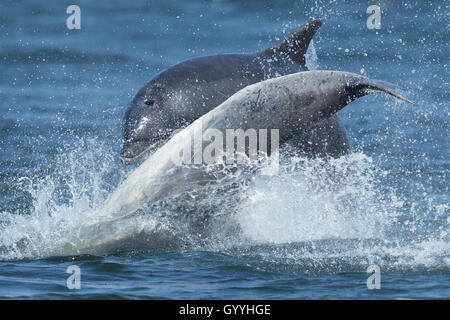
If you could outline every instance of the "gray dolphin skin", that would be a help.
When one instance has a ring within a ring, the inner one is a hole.
[[[183,128],[222,103],[239,90],[249,85],[272,78],[307,70],[305,63],[305,55],[312,38],[323,23],[319,20],[312,20],[302,26],[282,41],[263,51],[255,54],[231,54],[210,56],[197,58],[180,63],[159,74],[142,88],[138,92],[126,112],[123,125],[124,131],[124,143],[121,155],[123,163],[130,164],[154,151],[170,138],[174,130]],[[338,116],[334,115],[302,135],[296,137],[291,142],[300,151],[313,155],[327,154],[333,156],[339,156],[349,151],[350,145],[346,132]]]
[[[395,86],[385,82],[373,80],[363,76],[346,72],[332,71],[308,71],[288,75],[264,81],[248,86],[236,93],[216,108],[196,120],[186,128],[175,134],[171,139],[148,158],[124,181],[108,200],[103,210],[105,215],[130,209],[143,203],[155,201],[189,190],[198,178],[198,171],[193,169],[183,173],[172,170],[177,167],[173,160],[181,151],[190,146],[192,137],[198,129],[203,134],[210,129],[218,130],[223,133],[228,129],[240,128],[244,130],[251,129],[279,129],[279,138],[280,142],[286,141],[307,131],[333,116],[351,102],[367,94],[377,92],[384,92],[412,104],[412,102],[394,91]],[[203,136],[203,149],[209,143]]]

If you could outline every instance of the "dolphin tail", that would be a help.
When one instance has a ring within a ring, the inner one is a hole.
[[[322,20],[316,19],[308,22],[303,25],[298,29],[282,41],[274,45],[267,49],[263,52],[264,54],[275,55],[283,57],[289,57],[293,61],[306,69],[305,65],[306,61],[305,57],[309,44],[317,30],[319,29],[322,24]]]
[[[391,83],[385,81],[377,80],[373,80],[364,77],[363,79],[354,84],[350,86],[352,92],[351,92],[350,96],[352,96],[352,100],[359,97],[366,95],[373,92],[383,92],[393,96],[410,104],[415,105],[415,103],[410,100],[402,95],[394,91],[401,88]]]

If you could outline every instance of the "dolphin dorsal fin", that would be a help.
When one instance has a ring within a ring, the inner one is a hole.
[[[306,23],[282,41],[265,50],[264,52],[265,54],[281,56],[282,57],[288,57],[294,62],[304,67],[306,62],[305,57],[308,47],[312,38],[316,32],[320,27],[322,25],[322,21],[318,19],[314,19]]]

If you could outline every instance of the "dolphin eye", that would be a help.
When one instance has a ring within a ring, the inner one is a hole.
[[[153,105],[155,101],[151,99],[145,99],[144,102],[146,105],[151,106]]]

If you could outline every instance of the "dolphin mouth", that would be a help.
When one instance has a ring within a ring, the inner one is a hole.
[[[143,140],[133,142],[129,143],[126,143],[123,147],[121,154],[121,160],[123,164],[128,165],[136,163],[143,159],[150,153],[151,153],[158,144],[159,143],[154,143],[148,146],[145,146],[147,141]],[[137,150],[141,149],[143,151],[135,152],[136,148]]]
[[[121,160],[123,164],[128,165],[129,165],[135,162],[136,160],[135,158],[121,157]]]

